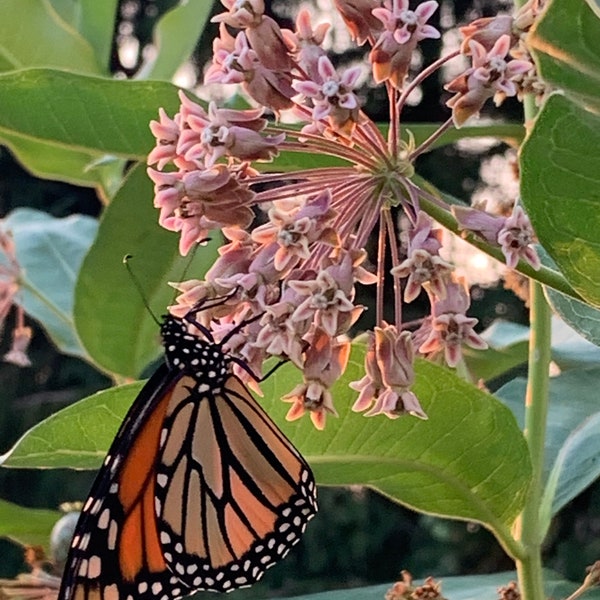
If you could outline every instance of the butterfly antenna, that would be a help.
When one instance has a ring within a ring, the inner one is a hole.
[[[161,323],[152,310],[150,306],[146,296],[143,288],[138,278],[133,271],[129,262],[133,257],[132,255],[128,254],[123,257],[123,263],[137,290],[140,296],[145,307],[148,311],[152,318],[160,328]]]
[[[192,248],[189,256],[189,260],[187,261],[183,270],[180,277],[180,280],[184,280],[195,258],[196,254],[198,250],[201,246],[206,246],[208,242],[212,239],[207,237],[201,240],[195,244]]]

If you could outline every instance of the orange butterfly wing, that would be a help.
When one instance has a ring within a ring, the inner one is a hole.
[[[170,406],[165,422],[157,474],[158,486],[156,492],[160,538],[167,564],[179,578],[192,588],[223,592],[249,585],[259,579],[264,571],[286,555],[292,546],[297,543],[308,522],[316,512],[315,484],[308,465],[237,378],[231,374],[226,380],[222,390],[191,394]]]
[[[76,529],[59,594],[59,600],[116,600],[161,598],[160,590],[171,590],[174,586],[173,575],[167,567],[160,545],[155,513],[155,492],[156,482],[154,472],[161,428],[172,396],[179,386],[180,375],[171,373],[166,365],[158,370],[141,391],[120,428],[86,502]],[[181,595],[189,592],[184,585],[179,585]]]
[[[199,340],[188,333],[186,323],[168,316],[161,329],[170,365],[161,367],[142,389],[121,426],[78,521],[58,600],[171,600],[199,590],[228,591],[254,583],[294,545],[317,510],[315,484],[308,465],[229,368],[231,360],[216,343]]]

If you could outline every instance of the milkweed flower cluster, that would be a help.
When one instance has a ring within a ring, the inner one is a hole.
[[[358,91],[362,67],[336,68],[323,46],[330,25],[313,23],[308,10],[299,11],[294,31],[282,29],[264,13],[263,0],[221,0],[227,11],[213,19],[221,25],[204,83],[238,84],[259,107],[246,110],[202,106],[182,92],[180,111],[171,117],[162,110],[150,127],[158,143],[147,158],[161,226],[180,234],[180,251],[184,255],[219,227],[227,240],[205,278],[175,284],[180,293],[171,312],[180,316],[201,305],[198,319],[218,337],[245,323],[244,332],[228,337],[228,350],[244,360],[250,372],[262,374],[264,361],[272,356],[293,362],[303,373],[304,381],[283,398],[290,403],[289,420],[308,412],[317,428],[324,428],[327,414],[336,414],[331,388],[344,373],[350,353],[349,334],[365,309],[356,299],[356,284],[376,287],[375,329],[366,335],[365,377],[349,385],[359,393],[353,410],[394,418],[405,413],[427,418],[412,388],[415,356],[439,357],[453,367],[462,360],[461,346],[486,347],[474,329],[477,320],[466,316],[470,302],[467,289],[453,274],[453,266],[441,256],[441,231],[421,208],[422,198],[440,205],[440,200],[413,183],[414,159],[445,131],[479,112],[488,98],[520,94],[518,78],[534,69],[526,57],[509,58],[515,44],[520,44],[517,17],[502,17],[495,24],[478,21],[464,31],[463,53],[471,57],[474,64],[450,84],[452,117],[418,147],[409,134],[402,136],[400,113],[410,92],[427,76],[459,53],[442,58],[409,81],[411,57],[421,42],[441,36],[428,22],[439,5],[429,0],[410,10],[408,0],[334,0],[356,44],[368,44],[372,79],[386,87],[390,106],[390,124],[386,136],[361,109]],[[492,232],[485,241],[502,248],[511,268],[521,259],[540,265],[531,243],[534,234],[521,208],[511,217],[485,223],[465,213],[455,215],[465,229]],[[275,160],[281,152],[296,152],[337,159],[334,165],[270,173],[259,164]],[[402,320],[403,304],[414,301],[423,290],[429,297],[432,313],[411,329]],[[384,304],[393,289],[394,322],[384,321]],[[278,119],[287,112],[301,122],[301,127],[285,126]],[[377,256],[368,256],[366,247],[377,231]],[[247,371],[237,367],[239,376],[255,384]],[[251,226],[262,210],[263,224]],[[401,237],[398,222],[408,223]],[[266,120],[266,112],[274,113],[275,122]]]

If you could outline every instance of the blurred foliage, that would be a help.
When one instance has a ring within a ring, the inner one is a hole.
[[[269,571],[262,582],[252,590],[236,592],[230,598],[254,598],[276,593],[284,594],[393,581],[404,567],[419,577],[496,572],[513,566],[489,533],[481,527],[415,514],[366,489],[320,489],[320,512],[288,559]],[[109,381],[84,362],[59,354],[37,327],[30,352],[33,367],[21,369],[11,365],[0,365],[0,435],[3,450],[11,446],[23,432],[56,410],[109,385]],[[600,485],[595,484],[570,503],[555,519],[548,540],[546,555],[547,565],[571,579],[580,579],[580,564],[594,562],[600,552]],[[5,150],[0,150],[0,214],[4,215],[16,207],[26,206],[46,211],[59,218],[75,212],[98,217],[102,205],[92,190],[36,179],[24,171]],[[65,471],[24,471],[5,469],[0,470],[0,497],[25,506],[55,508],[62,502],[85,497],[94,473]],[[176,0],[121,0],[119,8],[120,17],[111,56],[111,72],[130,76],[139,68],[156,18],[176,4]],[[441,188],[459,198],[467,199],[478,184],[481,153],[474,155],[452,145],[420,157],[419,172]],[[525,307],[510,293],[497,286],[482,289],[472,311],[484,327],[500,315],[519,321],[526,319]],[[481,0],[444,0],[436,18],[445,15],[444,27],[494,13],[512,3]],[[407,109],[406,120],[429,122],[446,120],[447,111],[439,97],[440,82],[433,78],[424,85],[421,102]],[[0,577],[13,576],[24,567],[19,546],[0,538]],[[387,114],[386,100],[378,90],[365,88],[366,109],[373,118]],[[216,31],[209,27],[198,43],[194,57],[195,70],[200,74],[210,52],[210,40]],[[125,38],[134,38],[140,43],[134,60],[124,64],[117,45]],[[434,44],[424,45],[423,62],[430,62],[439,50]],[[505,145],[496,145],[487,150],[487,156],[505,153]],[[504,107],[509,117],[521,110],[514,102]],[[358,54],[338,56],[339,63],[357,60]],[[0,355],[7,350],[9,339],[0,341]],[[287,3],[273,2],[272,15]]]

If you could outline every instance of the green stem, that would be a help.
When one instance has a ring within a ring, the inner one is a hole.
[[[549,371],[551,340],[551,331],[550,324],[551,312],[540,285],[532,281],[530,285],[531,305],[528,385],[526,395],[524,435],[530,451],[532,467],[531,488],[524,508],[517,523],[516,537],[523,545],[527,554],[526,558],[517,561],[517,569],[521,594],[524,600],[544,600],[542,573],[541,550],[543,534],[540,522],[540,508],[543,491],[543,481],[542,476],[545,452],[545,442],[549,392]]]

